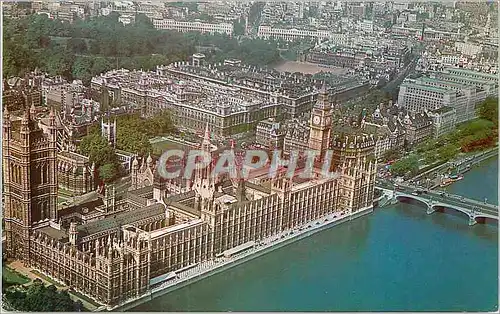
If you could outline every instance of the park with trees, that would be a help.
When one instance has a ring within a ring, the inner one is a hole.
[[[121,116],[117,117],[117,134],[116,149],[125,151],[143,156],[154,152],[149,139],[157,136],[169,134],[177,131],[172,121],[170,111],[165,111],[149,119],[142,118],[138,114]],[[81,141],[79,147],[80,153],[89,157],[91,163],[95,163],[96,168],[99,174],[99,178],[106,183],[112,182],[116,179],[123,173],[116,155],[116,151],[101,134],[98,126],[94,126],[89,131],[88,135],[84,136]]]
[[[17,272],[3,265],[2,270],[2,299],[3,303],[2,307],[7,310],[12,310],[26,312],[63,312],[86,311],[81,301],[73,301],[70,297],[68,291],[59,291],[55,285],[45,285],[39,278],[33,281]]]
[[[276,42],[257,39],[231,37],[219,34],[210,35],[193,32],[183,33],[175,31],[155,29],[149,19],[144,14],[137,14],[135,23],[124,25],[118,21],[118,13],[112,13],[107,16],[94,17],[84,20],[77,19],[72,25],[56,19],[50,19],[45,15],[32,15],[18,19],[4,18],[3,72],[5,77],[20,76],[36,68],[46,71],[50,75],[60,75],[70,80],[79,79],[88,84],[93,76],[115,68],[152,70],[158,65],[187,60],[189,56],[201,49],[207,56],[209,62],[219,62],[229,58],[241,59],[246,64],[264,66],[274,64],[281,60],[280,54]]]
[[[436,138],[431,138],[415,147],[412,154],[399,160],[392,164],[390,169],[392,174],[400,176],[410,173],[412,174],[424,165],[430,165],[439,162],[445,162],[454,159],[458,154],[478,151],[493,147],[498,144],[498,98],[490,97],[477,106],[477,114],[478,118],[458,125],[454,131]],[[397,156],[397,153],[388,150],[387,156],[393,157]]]

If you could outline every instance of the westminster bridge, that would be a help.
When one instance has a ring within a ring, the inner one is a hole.
[[[483,223],[488,219],[498,220],[498,206],[457,195],[446,193],[441,191],[429,190],[422,190],[421,188],[398,183],[397,189],[381,182],[375,188],[379,190],[389,199],[398,201],[404,199],[414,200],[426,206],[427,210],[427,214],[431,214],[435,212],[443,212],[446,210],[454,210],[467,216],[469,220],[469,225],[474,225],[477,223]]]

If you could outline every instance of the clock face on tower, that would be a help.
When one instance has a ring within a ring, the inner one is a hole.
[[[319,124],[321,119],[320,118],[319,116],[314,116],[313,118],[313,122],[316,126],[317,125]]]

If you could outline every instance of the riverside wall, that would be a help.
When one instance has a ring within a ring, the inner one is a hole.
[[[320,219],[305,224],[303,228],[308,225],[312,225],[310,229],[306,229],[299,231],[292,235],[279,240],[272,244],[261,248],[250,254],[243,254],[225,262],[223,262],[208,270],[194,275],[173,285],[164,287],[154,288],[142,295],[134,299],[129,300],[116,306],[107,309],[101,308],[95,311],[101,311],[105,310],[114,311],[126,311],[166,294],[206,278],[242,264],[280,248],[321,231],[332,227],[364,216],[373,212],[373,207],[368,207],[350,215],[343,216],[319,225],[313,225],[316,221],[322,220],[330,215],[324,217]]]

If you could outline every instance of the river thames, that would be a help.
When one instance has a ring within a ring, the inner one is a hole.
[[[326,230],[277,250],[266,255],[163,296],[137,307],[132,311],[493,311],[498,309],[498,227],[493,224],[478,224],[472,227],[468,227],[468,219],[465,215],[449,213],[426,214],[425,208],[415,204],[400,203],[389,207],[377,208],[373,214]],[[465,174],[465,179],[447,188],[451,192],[497,204],[498,192],[498,157],[486,161]]]

